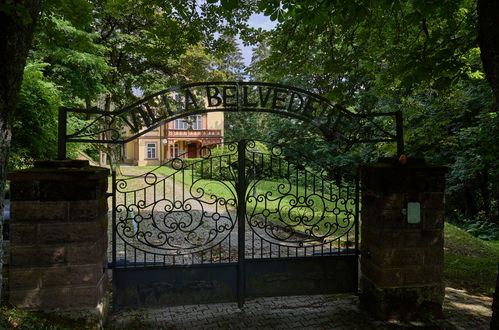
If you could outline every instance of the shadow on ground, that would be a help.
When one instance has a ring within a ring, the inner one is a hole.
[[[489,329],[492,299],[489,297],[470,294],[464,290],[446,288],[446,295],[444,305],[444,319],[425,322],[414,322],[408,323],[375,321],[358,309],[358,297],[353,295],[325,295],[260,298],[247,301],[243,309],[238,309],[235,303],[181,306],[157,309],[141,309],[120,311],[110,316],[108,324],[108,328],[147,329],[400,329],[404,328],[435,329]]]

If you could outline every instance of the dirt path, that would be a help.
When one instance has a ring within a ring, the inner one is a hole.
[[[447,286],[444,304],[444,314],[449,324],[454,329],[489,329],[492,313],[491,308],[492,302],[492,298],[486,296],[470,294],[465,290],[456,289],[448,287]]]

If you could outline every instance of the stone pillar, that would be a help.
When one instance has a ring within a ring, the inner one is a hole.
[[[37,162],[34,168],[12,173],[8,176],[11,181],[10,268],[10,303],[19,308],[49,312],[55,310],[68,312],[70,316],[81,317],[101,321],[107,309],[107,210],[107,200],[106,196],[108,169],[89,166],[88,161],[76,160]]]
[[[441,316],[444,293],[444,288],[442,276],[443,268],[444,189],[446,168],[426,165],[423,160],[408,159],[406,164],[401,164],[395,159],[383,159],[379,162],[361,167],[362,196],[361,253],[361,307],[383,320],[392,319],[410,320]],[[416,223],[418,203],[420,204],[420,222]],[[408,202],[411,207],[408,215]]]

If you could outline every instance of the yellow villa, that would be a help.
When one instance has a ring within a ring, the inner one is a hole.
[[[185,158],[195,158],[200,157],[201,147],[223,142],[224,134],[224,116],[223,112],[213,112],[205,114],[194,115],[184,118],[175,120],[162,125],[155,129],[126,144],[124,148],[124,163],[141,166],[159,165],[172,158],[178,157]]]

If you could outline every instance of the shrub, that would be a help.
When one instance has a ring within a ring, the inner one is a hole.
[[[454,216],[450,218],[455,224],[474,236],[484,240],[499,240],[499,223],[491,221],[486,215],[484,211],[479,211],[477,215],[471,218],[465,217],[462,213],[457,210],[454,210]]]

